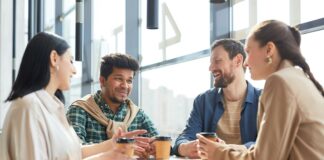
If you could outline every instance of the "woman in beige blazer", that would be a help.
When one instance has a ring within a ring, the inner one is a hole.
[[[239,146],[222,144],[211,141],[199,135],[199,144],[198,148],[200,153],[208,157],[208,159],[231,160],[237,159],[248,160],[302,160],[306,159],[317,160],[324,159],[324,92],[322,87],[312,74],[309,67],[301,53],[300,48],[301,36],[297,29],[275,20],[269,20],[261,23],[252,30],[247,38],[246,49],[248,56],[245,64],[250,70],[252,79],[257,80],[265,79],[266,81],[263,93],[260,100],[258,118],[258,136],[255,145],[247,150]]]
[[[63,160],[69,159],[73,160],[84,159],[129,159],[122,154],[126,149],[116,149],[114,139],[120,136],[131,136],[146,133],[142,130],[125,133],[118,132],[113,139],[105,141],[101,143],[92,145],[82,146],[73,128],[69,125],[65,116],[63,104],[54,96],[55,90],[67,90],[70,86],[70,78],[76,73],[69,45],[62,38],[52,34],[41,32],[32,38],[28,44],[22,59],[18,75],[7,100],[12,102],[6,117],[3,128],[3,132],[0,138],[0,160],[6,160],[10,159],[17,160],[23,159],[32,160],[56,159]]]

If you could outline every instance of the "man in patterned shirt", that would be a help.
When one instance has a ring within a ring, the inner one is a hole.
[[[99,78],[101,90],[92,95],[88,95],[72,103],[67,112],[67,117],[77,134],[84,144],[98,143],[111,138],[116,128],[120,127],[127,131],[131,131],[139,129],[144,129],[148,132],[142,137],[149,137],[156,136],[158,133],[149,117],[145,114],[143,110],[135,105],[128,97],[131,92],[133,83],[133,77],[135,76],[135,72],[140,68],[136,60],[125,54],[111,54],[103,57],[101,62],[100,73],[100,78]],[[143,151],[142,154],[146,152],[147,151]]]

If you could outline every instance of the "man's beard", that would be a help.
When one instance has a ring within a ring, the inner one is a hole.
[[[125,100],[119,100],[115,97],[109,97],[110,100],[114,103],[120,104],[125,102]]]
[[[234,75],[224,74],[225,75],[221,76],[219,80],[216,80],[215,78],[214,87],[219,88],[225,88],[234,81],[235,77]]]

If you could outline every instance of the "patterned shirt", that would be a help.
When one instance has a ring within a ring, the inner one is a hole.
[[[83,144],[99,143],[108,139],[106,132],[106,127],[101,124],[88,113],[83,109],[79,107],[70,107],[67,112],[67,118],[81,140]],[[93,96],[96,103],[105,115],[108,118],[115,121],[122,122],[126,115],[127,111],[127,107],[126,103],[122,103],[115,114],[106,103],[102,97],[101,91],[99,90]],[[141,136],[149,137],[156,136],[158,133],[152,122],[142,109],[140,108],[137,114],[132,122],[128,128],[128,131],[132,131],[138,129],[143,129],[147,130],[147,133]]]

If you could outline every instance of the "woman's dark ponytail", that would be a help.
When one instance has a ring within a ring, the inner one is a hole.
[[[300,32],[299,32],[297,28],[289,26],[282,22],[275,20],[269,20],[261,23],[258,27],[253,33],[256,40],[259,41],[262,46],[266,44],[271,41],[272,42],[277,46],[280,55],[282,59],[286,59],[291,61],[293,64],[298,66],[302,68],[304,72],[314,84],[324,98],[324,93],[323,88],[320,83],[316,80],[311,71],[310,68],[305,59],[302,55],[300,50],[301,38]],[[273,34],[276,33],[278,34]]]

